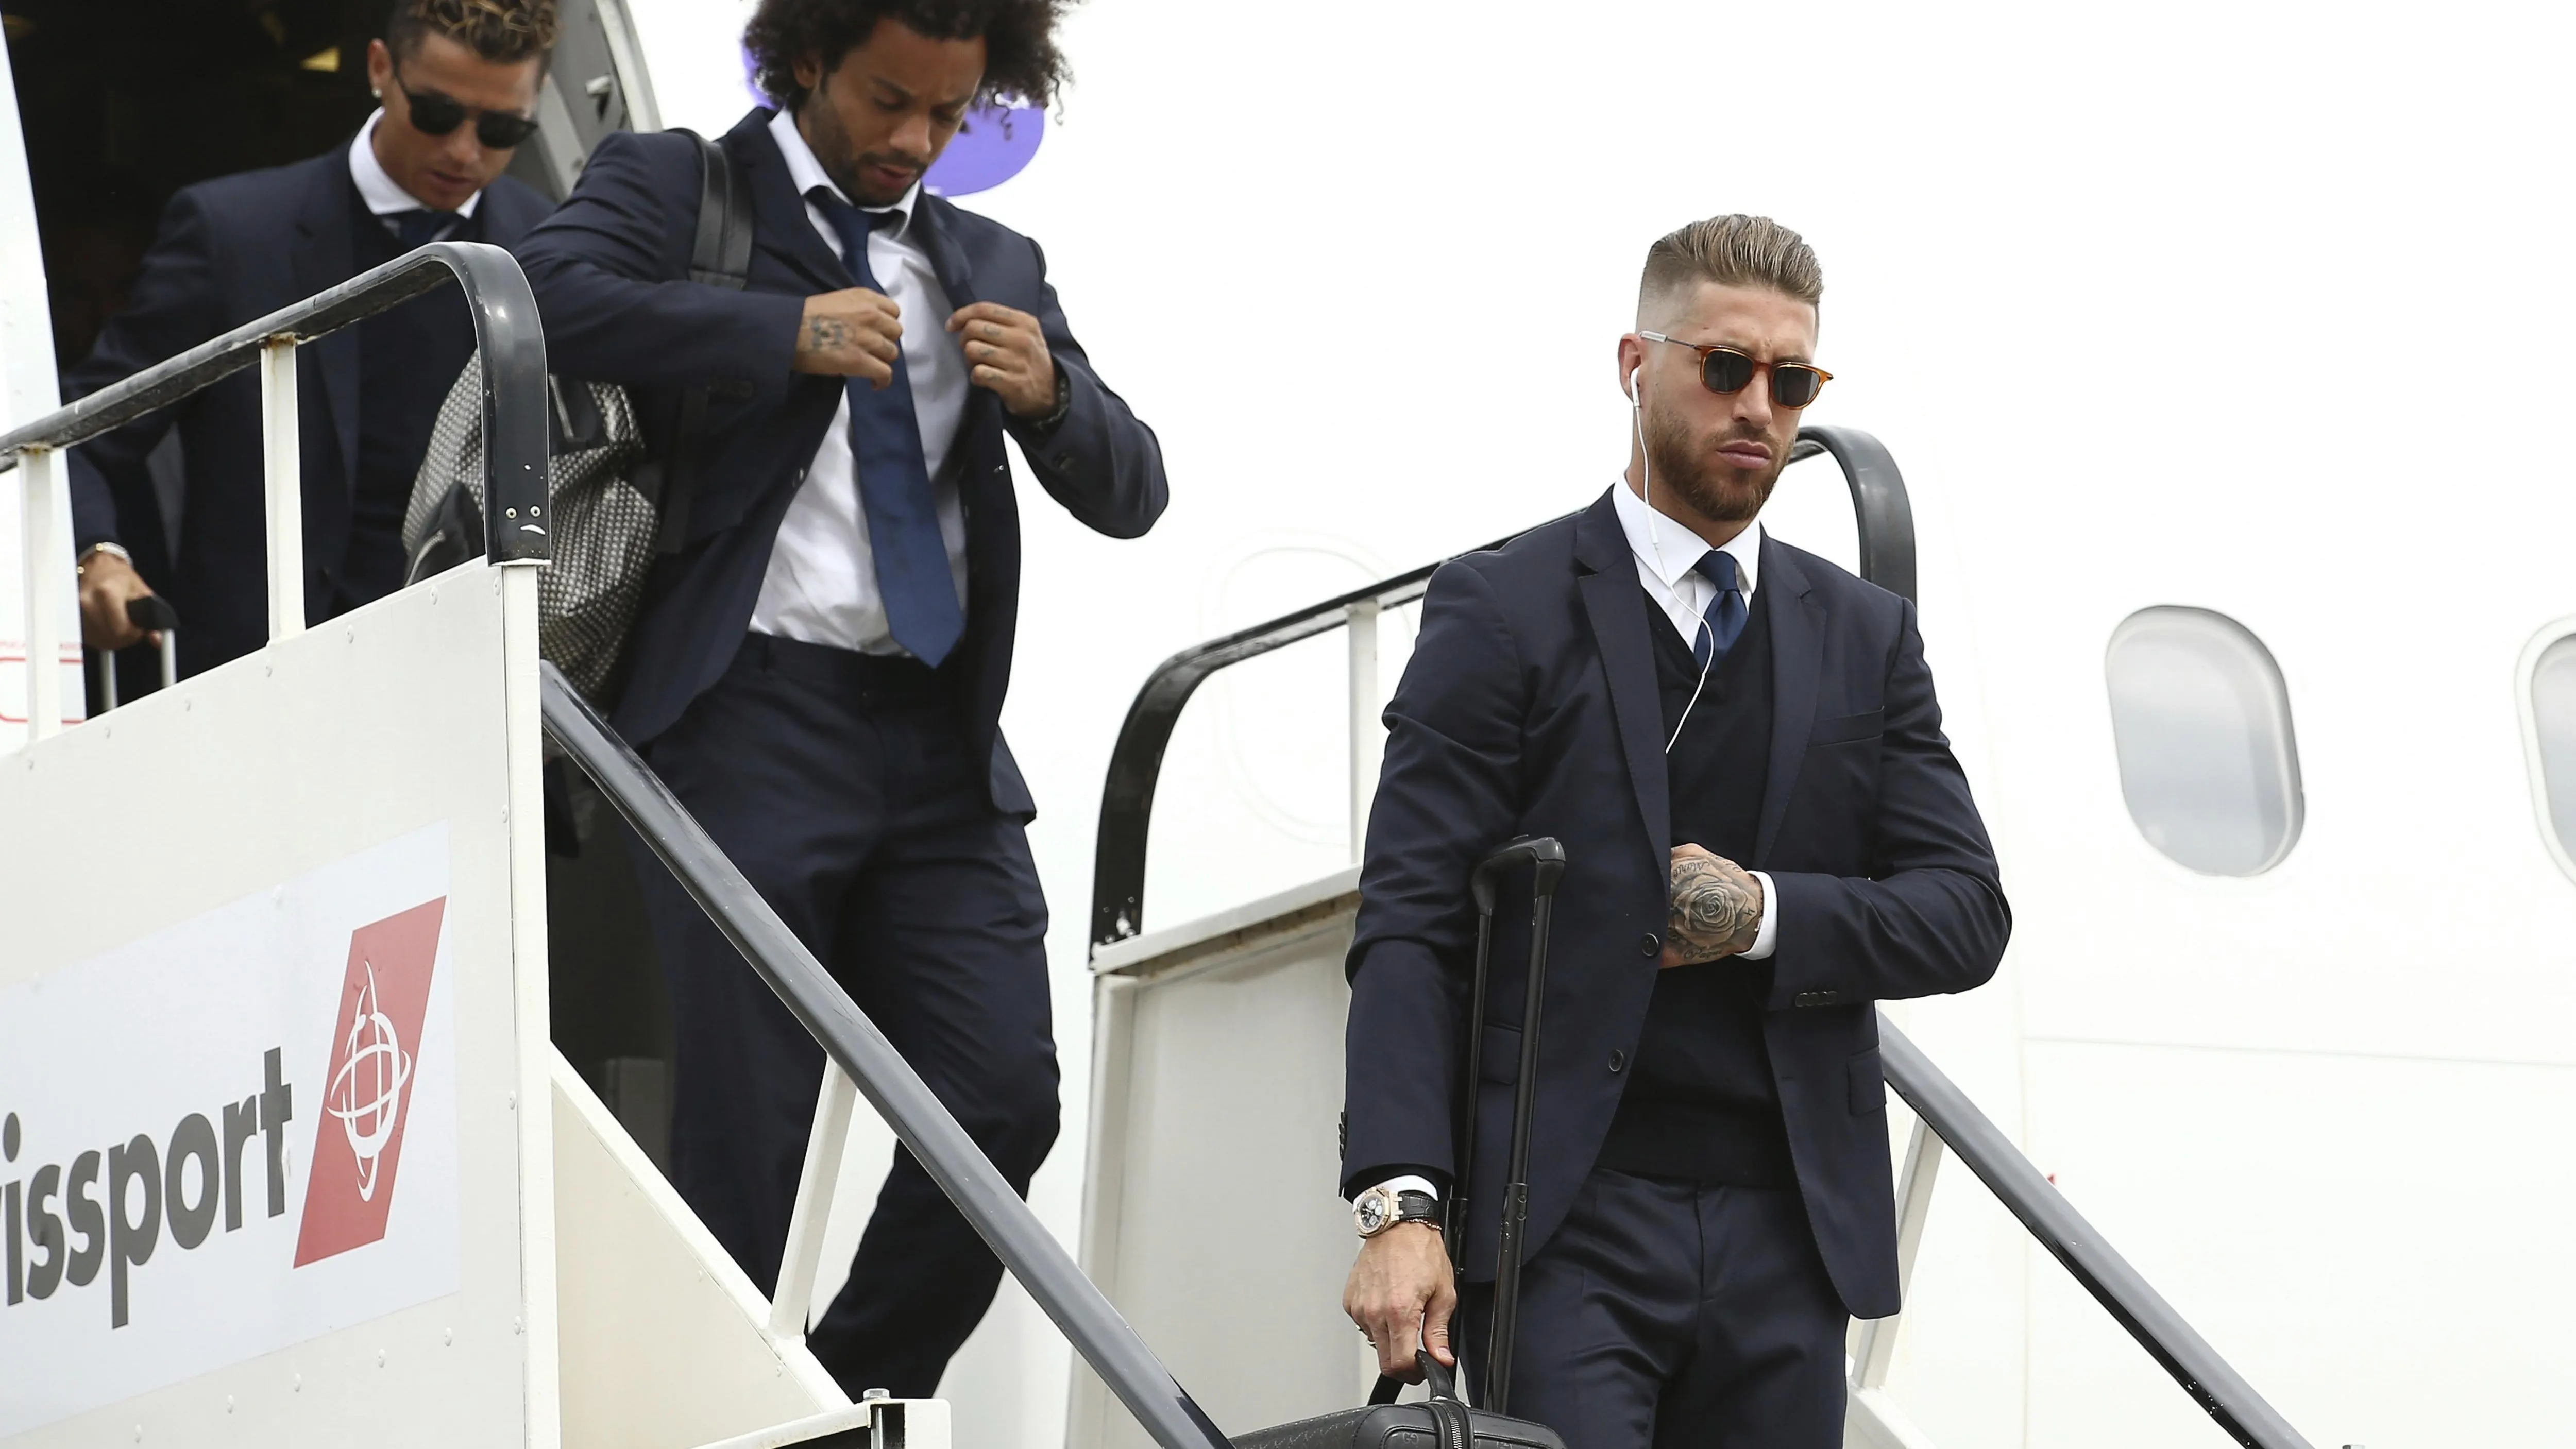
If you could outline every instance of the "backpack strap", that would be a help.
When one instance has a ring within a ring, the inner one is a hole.
[[[694,132],[673,128],[696,144],[701,162],[701,193],[696,213],[689,281],[739,292],[747,286],[753,231],[752,203],[748,191],[719,144]],[[686,535],[710,390],[703,382],[683,390],[680,420],[666,454],[663,487],[659,490],[656,553],[665,555],[677,553]]]

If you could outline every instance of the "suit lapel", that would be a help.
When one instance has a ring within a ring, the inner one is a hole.
[[[973,288],[973,270],[965,254],[955,241],[951,221],[953,205],[924,191],[918,197],[913,224],[921,228],[924,245],[931,259],[934,272],[952,311],[969,305],[978,299]],[[937,319],[944,326],[947,319]]]
[[[295,221],[296,234],[290,262],[295,299],[306,298],[350,279],[355,270],[350,232],[355,183],[348,175],[345,146],[316,159],[314,172]],[[353,490],[358,426],[359,329],[347,326],[311,345],[317,365],[311,369],[324,398],[338,445],[343,490]]]
[[[1770,757],[1753,859],[1746,864],[1757,868],[1768,859],[1780,831],[1813,728],[1820,681],[1826,611],[1793,558],[1766,535],[1761,543],[1759,589],[1770,596],[1769,616],[1774,670],[1774,714]]]
[[[1611,496],[1606,493],[1578,519],[1576,530],[1578,585],[1608,682],[1615,722],[1635,797],[1653,847],[1652,859],[1661,863],[1670,852],[1670,814],[1661,702],[1654,668],[1644,592]]]
[[[854,285],[852,275],[826,244],[808,214],[803,197],[797,193],[785,159],[768,128],[769,111],[757,109],[726,137],[733,158],[748,174],[753,197],[756,249],[769,252],[821,291],[840,290]]]

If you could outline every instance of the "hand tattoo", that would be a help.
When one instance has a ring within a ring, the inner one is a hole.
[[[1748,951],[1758,934],[1763,898],[1759,882],[1733,862],[1714,856],[1688,856],[1675,859],[1672,866],[1668,941],[1685,965],[1710,961]]]
[[[815,317],[807,323],[807,350],[822,353],[838,351],[856,345],[858,331],[847,322],[827,317]]]

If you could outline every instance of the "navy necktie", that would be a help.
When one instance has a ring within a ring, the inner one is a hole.
[[[457,213],[417,208],[388,214],[384,219],[395,225],[399,246],[406,253],[440,238],[459,218]]]
[[[1693,567],[1716,586],[1717,591],[1703,615],[1707,628],[1696,632],[1693,649],[1696,661],[1706,670],[1723,659],[1746,625],[1747,609],[1733,556],[1721,550],[1710,549]]]
[[[964,634],[965,618],[957,597],[920,436],[905,360],[898,349],[891,383],[880,390],[861,377],[847,380],[850,438],[878,588],[894,641],[925,664],[938,666]],[[808,195],[843,241],[846,268],[858,285],[883,292],[869,267],[867,241],[873,228],[899,219],[895,212],[864,213],[819,187]],[[940,319],[906,318],[908,327],[936,326]]]

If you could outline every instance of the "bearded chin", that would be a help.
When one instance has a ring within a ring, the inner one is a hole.
[[[1647,442],[1654,480],[1673,488],[1692,509],[1715,523],[1748,523],[1758,516],[1770,497],[1785,466],[1785,459],[1756,476],[1715,461],[1687,437],[1650,427]]]

